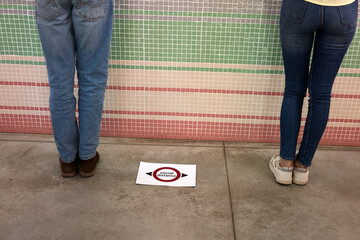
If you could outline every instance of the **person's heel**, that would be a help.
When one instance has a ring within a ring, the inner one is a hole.
[[[306,185],[308,183],[309,179],[309,168],[303,168],[295,167],[293,177],[293,183],[299,185]]]
[[[92,158],[88,160],[80,160],[79,163],[80,176],[86,178],[91,177],[95,174],[95,170],[98,163],[100,159],[98,152],[96,152],[96,155]]]
[[[281,158],[279,155],[275,155],[269,162],[269,167],[271,171],[275,177],[275,179],[278,183],[286,185],[290,185],[292,182],[293,167],[281,167],[280,164]]]
[[[77,163],[77,159],[70,163],[65,163],[59,158],[61,170],[61,173],[62,177],[69,178],[73,177],[75,176],[77,172],[76,167]]]

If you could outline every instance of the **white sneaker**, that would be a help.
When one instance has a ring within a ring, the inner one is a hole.
[[[276,155],[270,160],[269,165],[270,169],[274,175],[277,182],[281,184],[288,185],[292,183],[293,167],[282,167],[278,164],[280,164],[281,157],[278,155]]]
[[[304,185],[308,183],[309,177],[309,167],[305,168],[294,167],[293,179],[293,183],[294,183],[298,185]]]

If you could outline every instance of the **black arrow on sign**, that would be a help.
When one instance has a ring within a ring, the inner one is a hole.
[[[181,177],[185,177],[189,175],[182,173]],[[148,174],[146,175],[152,176],[152,172],[149,172],[145,174]]]

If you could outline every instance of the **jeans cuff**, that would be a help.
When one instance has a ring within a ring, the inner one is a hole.
[[[74,158],[68,159],[64,159],[60,157],[60,158],[62,162],[67,164],[70,163],[74,162],[76,159],[76,155]]]
[[[94,157],[95,157],[96,153],[96,150],[95,153],[90,155],[83,156],[79,156],[80,160],[89,160]]]
[[[310,167],[310,165],[309,164],[305,164],[304,161],[299,158],[298,157],[297,155],[296,160],[296,161],[300,163],[302,165],[306,167]]]
[[[280,157],[285,160],[292,161],[294,161],[296,159],[294,158],[282,156],[280,153]]]

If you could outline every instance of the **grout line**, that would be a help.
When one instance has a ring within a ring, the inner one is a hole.
[[[98,145],[126,145],[143,146],[155,146],[176,147],[203,147],[216,148],[220,148],[223,146],[216,146],[198,145],[192,145],[188,144],[184,145],[180,144],[156,144],[158,143],[150,144],[144,144],[136,143],[138,144],[128,143],[130,144],[124,143],[101,143]]]
[[[4,139],[0,139],[0,142],[22,142],[37,143],[35,142],[42,143],[55,143],[54,141],[48,140],[50,141],[42,140],[16,140]]]
[[[344,145],[344,146],[339,145],[333,146],[335,145],[319,145],[317,149],[317,150],[338,151],[360,151],[360,146],[348,146]],[[229,146],[225,148],[230,149],[279,149],[280,147],[280,145],[263,145],[265,146],[259,145],[261,146]]]
[[[101,145],[122,145],[127,146],[131,145],[136,146],[154,146],[177,147],[202,147],[217,148],[221,148],[224,146],[218,145],[214,146],[214,145],[209,146],[207,145],[191,145],[190,143],[185,145],[181,144],[160,144],[156,143],[152,144],[148,143],[143,144],[139,143],[99,143],[99,147]],[[0,139],[0,142],[20,142],[39,143],[55,143],[54,141],[48,140],[49,141],[43,140],[14,140],[4,139]]]
[[[232,220],[233,231],[234,239],[234,240],[238,239],[236,237],[235,225],[233,209],[232,200],[230,184],[229,176],[228,171],[228,167],[226,155],[225,143],[223,141],[223,150],[225,162],[226,171],[228,186],[229,196],[230,200],[230,204]]]
[[[216,142],[219,144],[211,144],[210,146],[206,144],[192,145],[193,143],[202,142],[202,140],[197,140],[193,142],[169,143],[156,143],[158,142],[150,143],[127,143],[105,142],[100,142],[99,146],[100,145],[123,145],[128,146],[126,145],[143,146],[163,146],[196,147],[203,147],[218,148],[223,147],[227,149],[278,149],[280,145],[275,143],[259,143],[245,142],[241,142],[237,145],[233,145],[223,141],[209,141],[212,142]],[[330,151],[360,151],[360,146],[356,146],[320,145],[317,150]],[[54,143],[54,140],[24,139],[9,139],[0,137],[0,142],[31,142],[50,143]],[[135,138],[129,138],[132,139],[137,139]],[[154,140],[159,140],[157,139],[151,139]]]
[[[222,148],[222,146],[215,146],[199,145],[195,145],[185,144],[187,145],[179,144],[155,144],[157,143],[151,144],[133,144],[131,143],[127,144],[107,143],[101,143],[98,145],[127,145],[144,146],[165,146],[186,147],[201,147],[218,148]]]

